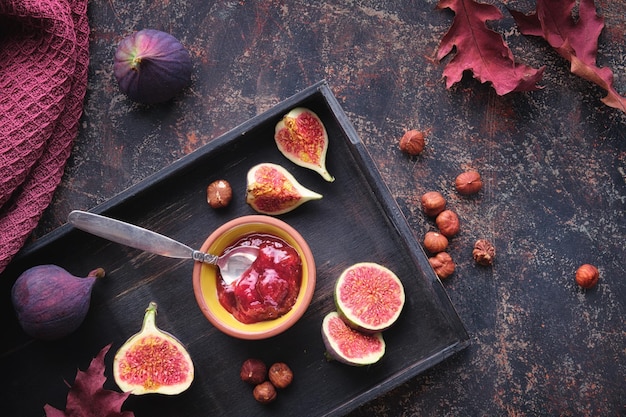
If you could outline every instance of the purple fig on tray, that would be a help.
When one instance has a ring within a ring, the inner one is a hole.
[[[97,278],[103,277],[106,273],[101,267],[90,272],[87,277],[81,278],[74,276],[61,267],[54,265],[39,265],[24,271],[18,278],[13,286],[11,295],[13,304],[19,322],[26,334],[38,339],[53,340],[61,338],[75,331],[84,320],[89,309],[92,290]]]

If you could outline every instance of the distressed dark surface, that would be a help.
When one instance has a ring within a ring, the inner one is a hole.
[[[418,238],[435,226],[419,211],[419,196],[429,190],[441,190],[462,220],[461,234],[452,240],[450,252],[457,262],[457,271],[444,284],[473,341],[467,350],[353,412],[351,416],[448,415],[570,416],[626,415],[626,248],[626,150],[625,115],[600,103],[603,91],[569,73],[567,64],[540,40],[522,37],[513,27],[509,14],[499,25],[517,58],[534,67],[546,65],[542,91],[501,97],[469,77],[449,91],[441,79],[443,65],[434,59],[438,42],[451,23],[452,13],[435,10],[436,1],[311,2],[307,1],[150,1],[92,0],[89,5],[92,33],[89,85],[82,127],[62,183],[33,240],[63,224],[70,210],[92,208],[255,115],[321,79],[326,79],[372,154],[383,177]],[[112,71],[112,55],[122,35],[146,27],[169,31],[188,47],[194,60],[194,86],[169,104],[147,108],[129,102],[118,90]],[[622,1],[596,1],[607,24],[599,43],[599,64],[610,66],[616,75],[616,90],[626,95],[626,20]],[[452,188],[453,177],[468,167],[480,170],[486,185],[478,197],[460,198]],[[398,151],[398,138],[408,128],[429,129],[426,151],[412,159]],[[498,251],[497,263],[491,268],[476,267],[471,258],[471,245],[479,236],[494,240]],[[581,263],[595,263],[602,273],[597,288],[582,292],[573,281],[574,272]],[[529,11],[533,1],[506,1],[509,7]]]

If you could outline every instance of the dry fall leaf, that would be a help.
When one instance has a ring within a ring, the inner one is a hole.
[[[535,11],[527,15],[515,11],[511,12],[521,32],[526,35],[539,36],[545,39],[560,55],[571,63],[570,69],[572,73],[598,85],[609,93],[601,100],[607,105],[626,112],[626,98],[619,95],[613,86],[613,73],[609,67],[599,68],[596,64],[598,38],[604,27],[604,19],[597,15],[596,8],[593,0],[580,0],[578,7],[578,19],[574,19],[573,12],[576,0],[537,0]]]
[[[440,0],[437,6],[438,9],[450,8],[455,14],[452,25],[441,41],[437,53],[437,59],[441,60],[449,54],[456,48],[454,56],[447,64],[443,73],[448,88],[460,81],[465,71],[470,70],[481,83],[491,82],[497,94],[502,95],[515,91],[532,91],[540,88],[537,83],[541,80],[544,68],[537,69],[515,62],[513,54],[501,35],[487,27],[487,21],[500,20],[503,16],[499,9],[492,5],[476,2],[472,0]]]
[[[104,374],[105,365],[104,358],[111,346],[110,344],[102,349],[99,353],[91,362],[88,369],[85,371],[78,370],[74,383],[68,394],[66,407],[66,411],[59,410],[47,404],[43,407],[47,417],[134,417],[134,413],[127,411],[121,411],[121,406],[130,394],[107,390],[103,388],[106,378]]]

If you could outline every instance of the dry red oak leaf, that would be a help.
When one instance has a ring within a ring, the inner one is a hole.
[[[537,84],[542,78],[544,67],[537,69],[515,62],[514,56],[501,35],[486,26],[486,21],[500,20],[503,16],[497,7],[488,4],[478,3],[472,0],[439,0],[438,9],[450,8],[455,14],[452,25],[441,41],[437,53],[437,59],[441,60],[449,54],[456,46],[456,52],[454,56],[446,65],[443,74],[446,79],[446,87],[449,88],[460,80],[466,70],[472,71],[476,79],[483,83],[491,82],[497,94],[502,95],[516,91],[531,91],[541,88]]]
[[[571,63],[570,72],[596,84],[609,93],[601,100],[607,105],[626,112],[626,99],[618,94],[613,87],[613,74],[610,68],[600,68],[596,66],[596,60],[598,41],[599,36],[604,26],[604,19],[597,15],[594,0],[580,0],[578,8],[578,19],[574,19],[573,12],[576,0],[537,0],[535,11],[528,15],[515,11],[510,11],[521,32],[526,35],[539,36],[545,39],[560,55]]]
[[[68,394],[66,407],[66,411],[59,410],[47,404],[43,407],[47,417],[134,417],[134,413],[127,411],[121,411],[121,406],[131,393],[121,393],[114,391],[104,389],[103,386],[106,380],[104,373],[105,366],[104,361],[104,357],[112,345],[108,344],[99,353],[91,362],[89,368],[85,371],[78,370],[74,383]]]

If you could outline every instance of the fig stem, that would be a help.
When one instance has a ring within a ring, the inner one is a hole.
[[[104,269],[100,267],[101,268],[97,268],[89,272],[88,277],[103,278],[105,275],[105,271]]]
[[[149,329],[156,329],[157,302],[151,301],[146,309],[142,326],[142,330]]]

